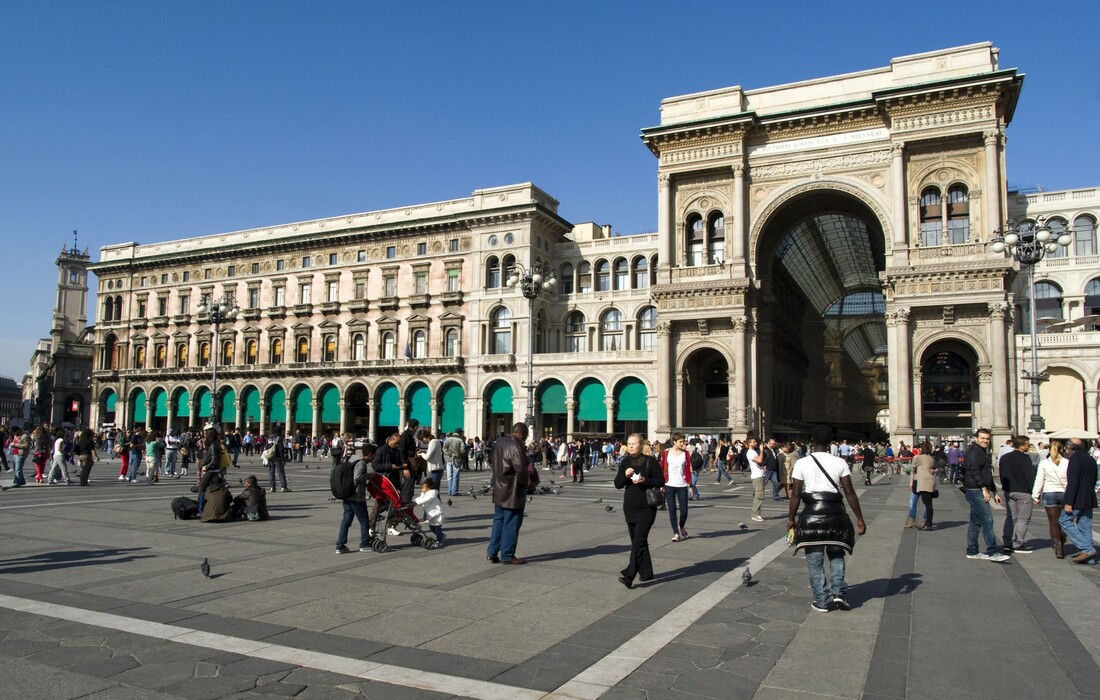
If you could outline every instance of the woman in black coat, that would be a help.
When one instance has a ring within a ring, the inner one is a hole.
[[[623,510],[631,541],[631,553],[627,568],[622,571],[618,580],[627,588],[631,588],[636,574],[642,582],[653,578],[653,569],[648,544],[648,535],[656,517],[657,506],[647,504],[646,492],[653,488],[659,494],[664,482],[660,466],[656,458],[642,453],[643,437],[639,434],[632,434],[627,440],[627,455],[621,460],[614,482],[617,489],[624,489]]]

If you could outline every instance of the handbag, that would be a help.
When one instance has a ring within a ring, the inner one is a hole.
[[[655,508],[661,505],[663,501],[658,488],[647,488],[645,491],[646,504],[650,507]]]
[[[227,451],[223,450],[220,453],[218,466],[222,469],[228,469],[232,464],[231,459]]]
[[[936,488],[932,493],[932,498],[934,499],[938,498],[940,494],[938,488]]]

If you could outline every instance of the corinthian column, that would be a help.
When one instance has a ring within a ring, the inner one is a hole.
[[[745,166],[742,164],[733,165],[734,178],[732,202],[733,206],[732,216],[733,224],[731,232],[732,242],[732,262],[736,265],[739,273],[744,274],[746,251],[747,214],[745,204],[744,176]],[[727,221],[727,230],[729,230]]]
[[[734,368],[730,374],[732,387],[730,399],[733,410],[734,422],[731,426],[736,434],[741,435],[749,430],[748,418],[746,409],[749,402],[748,392],[749,380],[747,373],[746,353],[748,320],[743,317],[732,317],[733,332],[732,347]]]
[[[659,321],[656,328],[657,368],[656,394],[665,399],[660,401],[657,416],[657,430],[663,434],[668,432],[672,426],[671,406],[673,401],[669,399],[673,396],[672,375],[674,367],[670,324],[666,321]]]
[[[995,436],[1001,436],[1009,433],[1008,419],[1009,411],[1007,391],[1007,382],[1009,378],[1005,331],[1005,321],[1008,304],[1004,302],[988,303],[988,309],[990,316],[989,330],[990,338],[992,381],[992,429]]]
[[[1000,133],[996,130],[991,130],[983,133],[984,145],[985,173],[985,182],[982,188],[986,206],[985,215],[985,239],[991,238],[993,230],[999,227],[1001,212],[1001,190],[999,176],[999,155]]]

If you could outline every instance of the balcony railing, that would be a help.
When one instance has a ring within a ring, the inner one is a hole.
[[[1066,332],[1039,333],[1036,336],[1037,344],[1041,348],[1100,346],[1100,331],[1081,330]],[[1030,334],[1017,334],[1016,343],[1018,349],[1025,349],[1030,348]]]
[[[557,353],[535,353],[534,358],[535,365],[562,364],[574,364],[578,365],[595,364],[608,364],[626,362],[650,362],[656,360],[656,350],[632,350],[630,351],[600,351]]]
[[[930,261],[942,261],[946,258],[967,258],[984,257],[988,251],[988,244],[983,242],[967,242],[969,243],[936,246],[920,247],[913,248],[910,252],[910,256],[915,262]]]

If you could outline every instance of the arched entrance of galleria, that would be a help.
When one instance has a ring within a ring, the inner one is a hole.
[[[755,350],[760,370],[760,396],[770,436],[804,436],[813,423],[826,423],[841,436],[879,436],[876,419],[889,405],[886,302],[879,274],[887,268],[883,226],[867,206],[850,194],[825,188],[805,193],[782,204],[763,226],[757,257],[757,272],[761,281],[757,312],[761,330]]]

